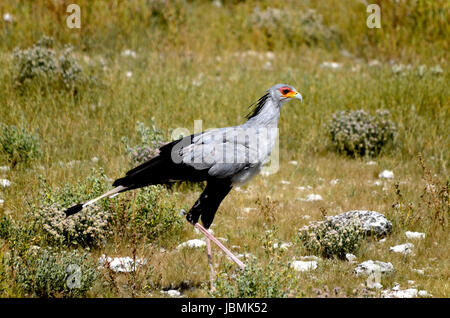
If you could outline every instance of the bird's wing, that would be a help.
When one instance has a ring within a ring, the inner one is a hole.
[[[179,152],[183,164],[190,166],[198,170],[203,170],[207,169],[210,176],[220,178],[230,178],[244,169],[257,163],[257,152],[250,145],[248,133],[238,127],[228,127],[204,132],[200,134],[193,136],[191,143],[181,148]]]

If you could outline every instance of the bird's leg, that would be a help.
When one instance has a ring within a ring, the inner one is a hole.
[[[215,290],[214,285],[215,275],[213,263],[212,258],[211,242],[209,238],[206,238],[206,244],[208,260],[209,265],[210,269],[210,288],[211,292],[214,292]]]
[[[200,232],[206,236],[206,239],[209,239],[213,242],[229,257],[242,269],[244,269],[244,265],[242,261],[241,261],[230,251],[216,238],[207,230],[201,225],[199,223],[195,223],[194,227],[198,229]]]

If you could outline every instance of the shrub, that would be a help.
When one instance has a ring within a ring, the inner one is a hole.
[[[339,39],[339,35],[336,29],[332,26],[326,26],[323,22],[323,17],[314,10],[310,9],[302,11],[295,11],[287,9],[268,8],[262,12],[259,8],[256,8],[250,18],[250,25],[262,30],[268,39],[273,39],[282,38],[288,40],[292,44],[300,44],[304,43],[311,46],[321,43],[327,46],[331,43],[336,43]]]
[[[106,188],[105,177],[102,170],[99,171],[93,170],[93,173],[83,182],[76,185],[68,185],[60,189],[55,190],[49,189],[44,180],[41,183],[42,192],[39,206],[34,206],[27,215],[30,223],[34,225],[37,231],[43,234],[43,239],[49,243],[55,245],[64,244],[68,245],[97,246],[101,245],[110,234],[112,234],[110,221],[111,219],[111,212],[107,208],[106,203],[94,205],[86,208],[81,212],[70,217],[66,218],[64,210],[73,204],[82,202],[91,197],[95,197],[105,192]]]
[[[28,251],[24,256],[13,256],[10,262],[17,286],[26,296],[45,297],[83,297],[93,285],[98,275],[94,264],[87,261],[87,253],[80,254],[74,251],[70,252],[63,251],[58,253],[48,249],[40,248],[36,246]]]
[[[138,121],[136,130],[140,137],[140,144],[135,146],[130,146],[130,140],[126,137],[121,138],[123,143],[124,143],[126,152],[129,154],[133,166],[140,164],[146,161],[155,156],[159,153],[159,148],[165,144],[165,137],[162,131],[156,127],[155,123],[154,118],[151,118],[151,127],[146,126],[144,123]]]
[[[28,49],[22,49],[16,48],[13,53],[14,63],[13,67],[14,83],[17,88],[23,88],[30,83],[37,82],[41,87],[48,86],[61,86],[67,89],[74,89],[76,85],[82,81],[82,69],[76,58],[73,57],[71,46],[66,46],[58,56],[57,51],[53,49],[53,39],[49,37],[43,36],[38,42]]]
[[[313,223],[312,224],[301,229],[299,235],[299,239],[307,250],[313,254],[329,258],[335,256],[336,256],[344,260],[347,253],[355,253],[359,248],[363,238],[364,238],[364,230],[355,222],[350,222],[354,225],[345,225],[334,224],[329,220],[324,220],[326,221]]]
[[[259,266],[253,262],[247,265],[244,270],[233,274],[228,274],[224,272],[218,274],[215,283],[215,291],[211,294],[215,297],[232,298],[270,298],[277,297],[277,298],[294,296],[291,294],[295,292],[296,280],[295,276],[289,266],[280,263],[276,264],[272,259],[266,267]]]
[[[328,132],[332,142],[339,152],[354,156],[376,156],[387,143],[393,141],[396,133],[396,126],[390,119],[390,113],[386,110],[377,110],[376,115],[372,116],[361,110],[351,111],[353,112],[343,111],[334,114],[332,119],[328,125]]]
[[[165,187],[160,185],[155,185],[144,188],[140,190],[134,200],[130,200],[134,195],[131,193],[122,197],[125,201],[121,208],[118,211],[116,220],[126,227],[132,227],[137,233],[145,236],[151,240],[174,234],[181,230],[183,225],[183,220],[173,198]]]
[[[23,127],[19,128],[13,125],[10,126],[0,123],[0,156],[4,157],[14,168],[18,163],[28,164],[43,155],[42,154],[37,133],[30,133]]]

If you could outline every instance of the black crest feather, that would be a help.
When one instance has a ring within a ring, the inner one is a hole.
[[[268,91],[267,93],[260,98],[259,99],[259,100],[249,106],[250,110],[250,112],[246,115],[246,119],[249,119],[253,117],[257,116],[262,109],[263,107],[270,95]]]

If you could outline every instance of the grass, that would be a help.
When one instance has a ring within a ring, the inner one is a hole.
[[[6,125],[26,126],[29,132],[38,132],[42,154],[30,167],[18,166],[0,175],[14,183],[8,188],[0,188],[0,198],[5,201],[0,212],[20,222],[31,206],[40,204],[40,177],[46,178],[49,188],[61,188],[68,184],[75,186],[89,176],[93,167],[102,168],[110,179],[119,178],[131,165],[121,138],[126,135],[134,144],[140,143],[135,123],[139,121],[151,126],[151,117],[167,137],[174,128],[185,127],[192,133],[194,120],[202,119],[203,129],[241,124],[248,106],[275,83],[290,83],[302,93],[305,102],[285,104],[280,121],[280,171],[267,177],[259,176],[240,191],[232,191],[221,205],[212,228],[216,236],[228,239],[226,246],[240,245],[234,252],[255,254],[258,273],[270,283],[274,268],[267,260],[275,258],[284,264],[307,253],[297,238],[299,229],[313,220],[353,209],[369,209],[385,213],[394,224],[393,233],[382,243],[367,239],[357,253],[358,261],[370,259],[392,262],[396,270],[394,275],[381,279],[385,289],[397,282],[405,289],[410,279],[436,297],[449,297],[449,247],[448,224],[434,219],[433,211],[421,197],[426,183],[417,155],[421,153],[428,169],[445,185],[449,175],[450,122],[448,56],[448,1],[417,1],[411,4],[382,1],[382,29],[367,29],[365,7],[359,2],[337,1],[224,1],[221,9],[206,1],[172,1],[166,6],[155,4],[146,6],[144,1],[78,1],[82,9],[82,26],[79,31],[65,27],[65,1],[46,1],[20,2],[7,0],[0,4],[1,15],[9,11],[15,19],[13,23],[0,22],[0,121]],[[188,239],[200,238],[185,221],[180,233],[156,241],[134,236],[130,227],[113,235],[103,247],[89,250],[89,259],[95,262],[101,254],[147,258],[149,262],[134,274],[117,274],[105,269],[87,295],[93,297],[163,297],[159,290],[178,289],[189,297],[208,297],[208,266],[204,250],[175,250],[178,244]],[[21,93],[13,86],[12,53],[15,47],[28,48],[44,34],[54,37],[57,50],[70,43],[84,71],[98,79],[95,85],[84,84],[75,92],[34,84]],[[371,113],[382,108],[389,110],[399,132],[394,146],[382,150],[374,166],[365,165],[369,158],[353,159],[333,152],[325,127],[335,111],[363,109]],[[255,8],[282,7],[288,5],[292,14],[311,8],[323,16],[321,27],[334,26],[339,36],[334,44],[319,40],[313,44],[305,42],[298,34],[270,34],[248,22]],[[287,272],[295,277],[296,287],[285,295],[316,298],[318,287],[340,287],[341,296],[360,296],[365,279],[352,275],[354,265],[338,259],[326,259],[319,263],[317,270],[307,273]],[[188,210],[198,197],[201,188],[183,185],[171,189],[175,206]],[[389,252],[389,247],[406,242],[406,230],[425,232],[426,239],[414,242],[416,255],[405,257]],[[2,262],[0,269],[0,296],[5,297],[23,295]],[[262,247],[268,230],[273,230],[271,239],[295,243],[286,252],[279,254]],[[229,262],[214,246],[216,271],[232,274]],[[384,169],[394,170],[395,178],[381,186],[370,185]],[[5,258],[15,245],[8,239],[0,239],[0,255]],[[398,199],[397,182],[405,205],[411,203],[412,211],[393,208]],[[324,200],[316,202],[299,201],[310,193],[320,194]],[[411,64],[411,69],[398,73],[392,71],[392,64]],[[323,61],[335,61],[343,64],[338,70],[322,67]],[[121,55],[125,49],[135,50],[137,58]],[[429,70],[437,64],[444,70],[440,75]],[[442,209],[448,218],[448,202],[442,201]],[[312,190],[301,191],[296,187],[310,185]],[[418,274],[412,269],[425,269],[425,275]],[[426,65],[425,74],[418,72],[421,65]],[[329,185],[332,178],[341,180],[335,185]],[[380,65],[368,66],[376,58]],[[267,196],[275,203],[267,207]],[[297,166],[289,164],[291,160],[299,161]],[[246,213],[244,207],[257,208]],[[39,243],[29,239],[26,245]],[[274,52],[273,60],[266,52]]]

